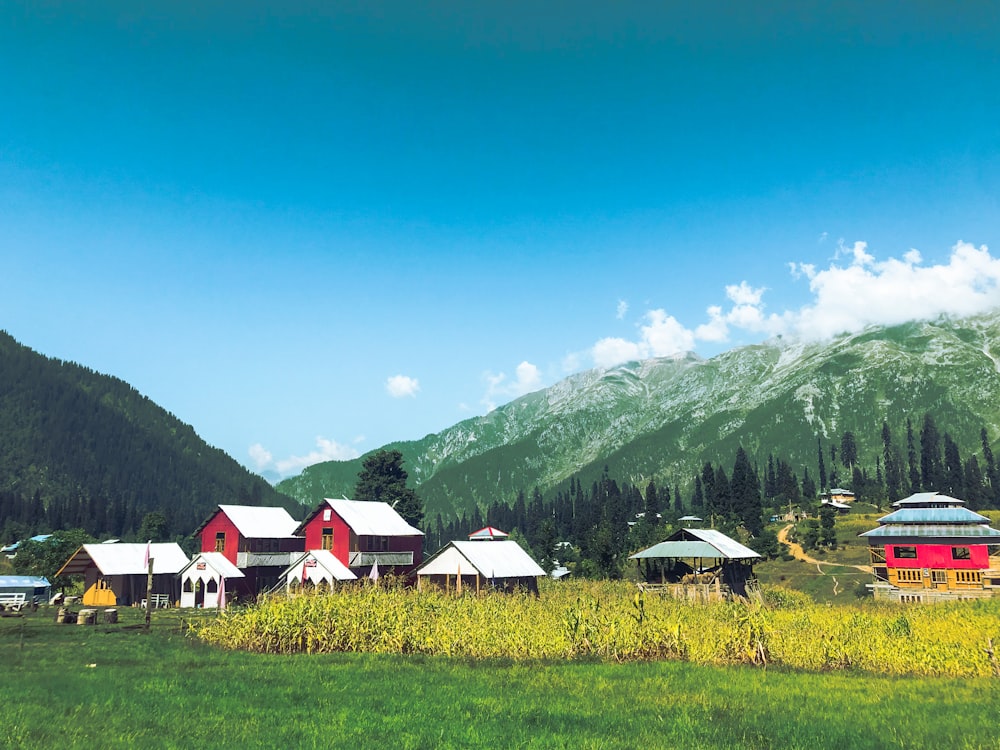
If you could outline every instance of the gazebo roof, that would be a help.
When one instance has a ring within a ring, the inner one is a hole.
[[[728,560],[759,559],[761,555],[718,531],[710,529],[690,529],[686,528],[678,531],[665,541],[630,556],[630,559],[673,558],[691,559],[696,558],[707,558]]]
[[[495,540],[508,538],[510,534],[491,526],[486,526],[468,535],[469,541]]]

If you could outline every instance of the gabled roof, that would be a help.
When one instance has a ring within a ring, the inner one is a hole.
[[[29,587],[40,588],[50,587],[50,583],[47,578],[38,576],[5,575],[0,577],[0,589],[7,588],[25,588]]]
[[[219,505],[218,510],[214,513],[195,531],[195,535],[199,534],[218,513],[222,512],[233,524],[241,535],[246,538],[265,538],[269,539],[294,537],[298,524],[284,508],[276,507],[244,506],[238,505]]]
[[[474,541],[452,541],[417,569],[417,575],[455,575],[460,571],[463,576],[477,574],[489,579],[535,577],[546,576],[545,571],[513,540],[497,540],[486,544]]]
[[[326,499],[296,528],[296,533],[301,533],[305,527],[318,513],[326,508],[331,508],[358,536],[423,536],[423,532],[407,523],[392,506],[384,502],[356,501],[343,498],[338,500],[334,499]]]
[[[309,550],[296,557],[290,566],[283,571],[280,577],[286,579],[287,584],[293,580],[301,582],[303,568],[306,572],[306,579],[314,584],[326,579],[341,581],[356,580],[357,576],[328,550]],[[315,561],[315,565],[309,565],[309,561]]]
[[[197,553],[186,566],[179,571],[179,575],[183,578],[186,574],[190,579],[206,581],[218,577],[223,577],[228,579],[245,578],[244,573],[227,559],[223,553],[212,551]],[[198,572],[197,567],[199,563],[203,563],[216,575],[211,575],[208,570]],[[200,575],[204,571],[205,575]]]
[[[91,565],[96,566],[102,575],[144,575],[148,573],[145,563],[147,543],[117,543],[113,544],[86,544],[80,547],[59,570],[57,575],[83,574]],[[175,543],[151,543],[149,556],[153,561],[153,574],[177,574],[189,561],[182,549]]]
[[[663,558],[706,558],[735,560],[761,558],[759,554],[718,531],[711,529],[693,529],[685,528],[677,531],[665,541],[630,556],[630,559]]]

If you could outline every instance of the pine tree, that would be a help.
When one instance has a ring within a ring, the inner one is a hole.
[[[920,478],[923,491],[940,491],[945,481],[943,474],[939,434],[932,416],[926,412],[920,434],[921,451],[920,456]]]
[[[821,438],[817,436],[818,464],[818,474],[821,491],[825,491],[830,487],[827,483],[827,475],[824,460],[824,455]]]
[[[983,450],[984,460],[986,464],[986,480],[987,486],[985,495],[989,498],[989,504],[995,507],[1000,507],[1000,480],[989,441],[987,430],[983,427],[980,434],[981,442]]]
[[[763,530],[762,507],[759,481],[756,474],[753,470],[744,449],[740,445],[735,458],[730,488],[732,512],[740,519],[751,534],[756,535]]]
[[[659,520],[660,507],[655,482],[651,479],[646,487],[645,508],[645,514],[644,518],[646,522],[651,525],[657,524]]]
[[[907,447],[908,465],[909,489],[910,494],[920,492],[921,482],[921,478],[918,466],[917,455],[911,419],[907,418]]]
[[[843,466],[848,469],[852,469],[858,463],[857,448],[854,434],[850,431],[846,431],[842,436],[841,443],[841,461]]]
[[[373,452],[364,459],[354,492],[354,500],[382,502],[388,503],[409,523],[418,528],[422,524],[424,512],[422,504],[414,490],[406,486],[408,475],[403,466],[403,455],[397,450],[383,450]]]
[[[944,493],[957,498],[965,498],[963,468],[958,447],[947,431],[944,436],[944,462],[943,471],[944,483]]]

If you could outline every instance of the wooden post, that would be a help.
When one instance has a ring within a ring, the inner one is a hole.
[[[145,628],[147,631],[150,629],[151,619],[152,595],[153,581],[153,567],[154,561],[151,557],[148,562],[147,577],[146,596]]]

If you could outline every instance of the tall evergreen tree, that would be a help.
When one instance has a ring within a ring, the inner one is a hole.
[[[827,480],[827,475],[824,460],[824,455],[821,438],[818,435],[817,439],[818,461],[818,475],[821,491],[826,491],[829,487]]]
[[[882,429],[883,455],[885,478],[886,495],[890,505],[901,498],[901,473],[899,463],[899,458],[892,443],[891,431],[887,422],[883,421]]]
[[[857,448],[854,433],[850,431],[843,432],[841,443],[841,461],[843,466],[848,469],[852,469],[858,463]]]
[[[354,500],[383,502],[388,503],[411,525],[420,528],[424,514],[422,503],[414,490],[406,486],[408,475],[403,466],[403,457],[400,451],[382,449],[369,454],[362,463],[354,493]]]
[[[744,449],[741,445],[737,451],[730,484],[731,504],[733,512],[753,535],[759,535],[763,528],[762,507],[759,479],[751,466]]]
[[[645,520],[648,524],[653,525],[657,524],[659,520],[660,506],[655,483],[651,478],[646,488],[645,507]]]
[[[944,435],[944,462],[942,474],[944,479],[943,491],[950,496],[964,499],[964,480],[962,463],[958,446],[947,431]]]
[[[941,455],[940,438],[935,422],[930,413],[925,413],[920,435],[921,450],[920,455],[920,466],[921,486],[924,491],[939,491],[943,488],[944,480]]]

